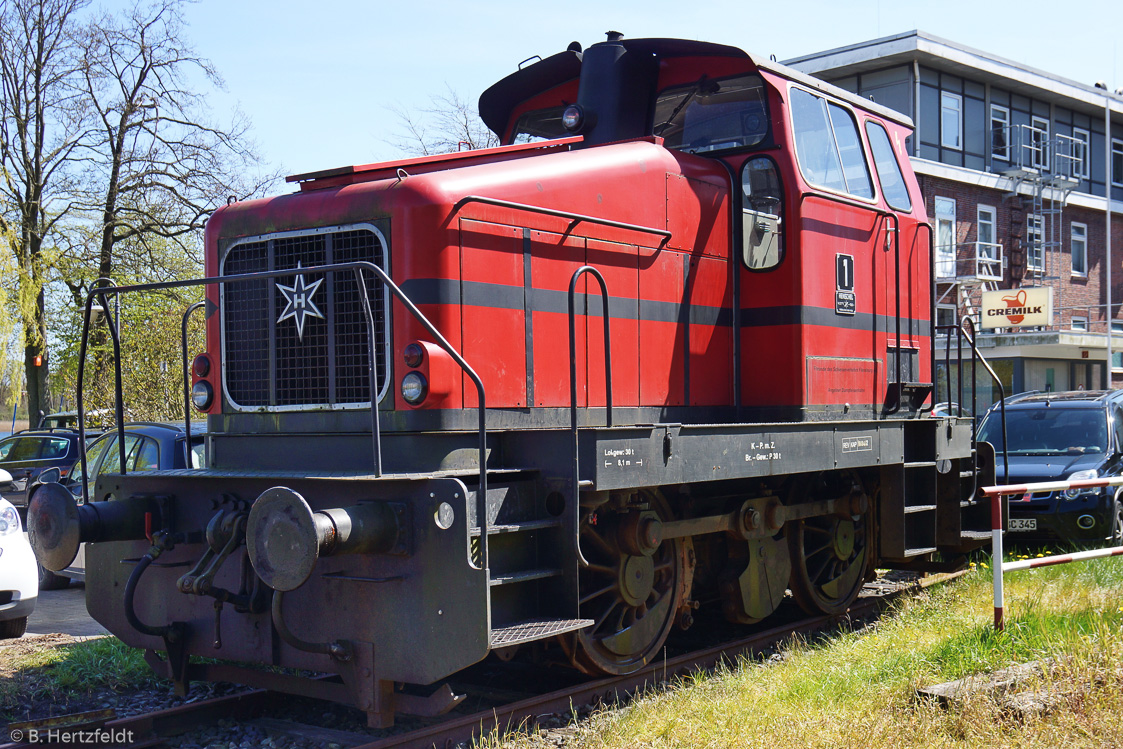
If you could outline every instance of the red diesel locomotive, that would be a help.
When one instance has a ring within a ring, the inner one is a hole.
[[[44,565],[57,570],[87,541],[87,605],[92,615],[182,687],[191,679],[232,679],[354,703],[381,725],[398,713],[438,713],[456,700],[441,680],[490,654],[564,658],[589,673],[630,673],[656,658],[673,627],[691,627],[698,606],[718,606],[733,623],[760,622],[790,594],[808,612],[844,612],[876,567],[922,568],[955,560],[988,536],[988,519],[975,488],[993,474],[993,450],[974,442],[970,420],[929,418],[934,359],[931,231],[905,149],[909,118],[800,73],[727,46],[671,39],[627,40],[612,32],[607,41],[541,59],[495,84],[480,97],[480,113],[505,146],[293,176],[296,193],[222,207],[206,227],[208,350],[192,363],[193,399],[209,419],[207,470],[102,473],[90,501],[78,506],[57,486],[38,489],[30,513],[31,538]],[[341,685],[229,665],[228,660],[339,673]]]

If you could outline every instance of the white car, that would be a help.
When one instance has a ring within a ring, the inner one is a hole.
[[[38,593],[38,566],[27,537],[24,533],[18,512],[10,502],[0,497],[0,639],[21,637],[26,630],[28,618],[35,606]],[[0,484],[12,481],[10,474],[0,469]]]

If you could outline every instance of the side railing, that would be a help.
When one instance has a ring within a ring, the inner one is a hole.
[[[1005,389],[1001,379],[979,351],[973,322],[970,317],[963,317],[957,325],[937,326],[936,331],[946,331],[944,372],[945,380],[944,392],[948,394],[949,406],[954,403],[956,411],[955,416],[964,416],[963,404],[965,395],[970,395],[971,408],[968,414],[973,420],[972,440],[973,448],[978,436],[978,398],[976,373],[981,365],[999,391],[999,409],[1002,433],[1002,454],[1004,474],[1004,480],[1008,480],[1009,472],[1009,461],[1006,446],[1006,426]],[[970,360],[970,393],[964,393],[964,360],[963,356],[964,342],[968,344],[971,353]],[[953,370],[953,361],[957,377],[957,400],[951,401],[952,391],[951,374]],[[955,344],[955,360],[951,359],[953,339]]]
[[[105,309],[108,296],[126,293],[155,291],[290,277],[308,274],[353,272],[361,292],[368,336],[368,369],[371,382],[371,418],[373,463],[375,475],[381,478],[383,471],[379,410],[375,395],[377,391],[376,338],[374,317],[366,289],[364,272],[372,273],[450,356],[475,385],[479,401],[479,488],[476,507],[480,536],[480,559],[483,570],[489,567],[488,544],[486,440],[486,398],[482,380],[460,354],[378,265],[368,261],[351,262],[294,269],[255,272],[226,276],[176,281],[118,286],[104,286],[92,289],[86,299],[82,336],[79,353],[76,400],[81,451],[80,458],[83,476],[88,476],[85,436],[84,380],[92,310],[96,298]],[[115,324],[108,326],[113,348],[115,415],[119,443],[120,473],[126,474],[123,383],[120,333]],[[186,331],[190,314],[204,302],[189,307],[183,318],[183,368],[186,389],[187,373]],[[89,502],[88,486],[83,482],[82,488],[83,502]],[[184,413],[190,438],[190,410]],[[185,396],[185,408],[190,408],[189,396]]]
[[[605,280],[600,272],[594,267],[586,265],[576,269],[571,279],[568,295],[568,318],[569,332],[571,416],[571,435],[573,447],[572,474],[572,502],[576,512],[580,505],[579,440],[577,398],[576,345],[576,286],[580,277],[585,274],[592,275],[597,281],[601,289],[604,347],[606,405],[606,424],[609,428],[613,425],[610,329],[610,301]],[[579,536],[580,531],[578,522],[576,546],[578,558],[585,566],[589,566],[580,549]]]

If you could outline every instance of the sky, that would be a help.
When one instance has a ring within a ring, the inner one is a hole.
[[[209,101],[219,119],[237,106],[249,117],[260,154],[274,167],[291,174],[403,157],[391,143],[401,126],[391,106],[415,112],[428,105],[431,97],[451,90],[473,104],[486,87],[517,69],[520,60],[562,52],[573,39],[588,47],[613,29],[629,37],[675,37],[729,44],[755,54],[785,59],[916,29],[1089,85],[1103,79],[1112,91],[1123,86],[1123,33],[1123,4],[1117,0],[1087,0],[1071,4],[1025,0],[1020,3],[954,0],[914,2],[789,0],[775,5],[743,0],[666,1],[574,0],[564,3],[425,0],[268,0],[200,0],[186,8],[187,33],[198,54],[210,60],[227,82]],[[99,5],[115,11],[125,0],[107,0]]]

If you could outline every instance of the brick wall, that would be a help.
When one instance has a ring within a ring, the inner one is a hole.
[[[1104,285],[1105,223],[1103,211],[1065,205],[1063,216],[1063,227],[1059,235],[1062,250],[1058,253],[1048,250],[1049,273],[1060,278],[1041,282],[1055,287],[1056,327],[1069,328],[1073,316],[1088,317],[1091,332],[1106,332],[1105,314],[1106,289]],[[967,269],[966,259],[975,257],[973,243],[977,241],[977,205],[993,206],[996,216],[996,241],[1002,245],[1007,264],[1001,288],[1016,288],[1029,279],[1023,279],[1026,257],[1027,215],[1032,212],[1032,201],[1028,196],[1006,197],[1007,192],[924,175],[917,175],[930,219],[935,225],[935,199],[938,195],[956,201],[956,241],[958,246],[959,268]],[[1112,272],[1114,321],[1123,321],[1123,215],[1115,213],[1112,224],[1112,251],[1114,262]],[[1087,277],[1073,276],[1071,272],[1071,225],[1074,221],[1087,226]]]

